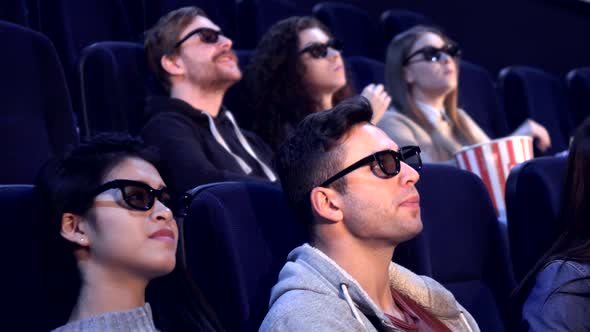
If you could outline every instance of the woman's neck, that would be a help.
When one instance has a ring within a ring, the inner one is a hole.
[[[333,101],[332,103],[333,98],[333,94],[325,94],[321,96],[320,95],[319,101],[320,111],[331,109],[333,106]]]
[[[93,268],[93,272],[85,271],[82,274],[82,284],[78,298],[69,320],[70,322],[85,319],[94,316],[116,311],[125,311],[134,309],[145,305],[145,292],[148,282],[147,280],[132,276],[127,273],[116,273],[101,271]]]
[[[438,110],[441,110],[445,108],[444,102],[447,94],[434,93],[430,94],[419,90],[412,91],[412,95],[415,101],[425,104]]]

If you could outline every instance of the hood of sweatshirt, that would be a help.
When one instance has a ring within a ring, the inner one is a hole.
[[[150,118],[160,113],[170,112],[183,114],[183,115],[188,117],[194,121],[208,127],[208,119],[202,110],[196,109],[183,100],[166,96],[151,96],[147,98],[145,107],[144,116],[145,122],[149,121]],[[218,116],[214,118],[216,125],[219,125],[223,122],[229,122],[225,116],[223,116],[226,111],[226,109],[222,106]]]
[[[286,264],[280,273],[278,282],[271,291],[270,306],[286,293],[295,290],[303,290],[315,292],[322,294],[336,296],[346,300],[342,285],[344,285],[353,303],[364,314],[378,317],[380,321],[388,321],[381,309],[376,305],[353,277],[322,252],[308,244],[304,244],[291,252],[288,256]],[[405,268],[392,262],[389,267],[390,284],[393,288],[407,296],[442,320],[452,320],[460,318],[462,308],[458,304],[453,295],[445,288],[437,282],[430,278],[417,275]]]

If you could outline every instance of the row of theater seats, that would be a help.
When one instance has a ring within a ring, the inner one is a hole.
[[[89,122],[102,121],[102,116],[88,111],[87,108],[131,106],[134,111],[139,109],[143,102],[136,99],[114,99],[103,101],[102,95],[117,96],[129,90],[134,95],[141,96],[142,84],[136,84],[128,88],[110,81],[109,73],[119,79],[117,70],[126,73],[122,65],[133,67],[128,70],[143,79],[147,77],[141,54],[116,55],[133,52],[130,44],[101,44],[104,55],[95,55],[98,65],[86,60],[89,44],[106,41],[135,42],[141,40],[141,32],[153,25],[160,16],[173,9],[187,5],[197,5],[205,9],[216,22],[234,38],[238,49],[253,49],[262,34],[277,20],[293,15],[314,15],[330,27],[335,36],[345,42],[344,55],[354,58],[363,57],[383,62],[386,43],[397,33],[417,24],[434,24],[432,20],[418,13],[400,10],[390,10],[383,13],[380,20],[375,20],[363,10],[352,5],[334,2],[320,2],[312,8],[303,8],[294,1],[288,0],[153,0],[89,0],[82,2],[74,0],[5,0],[0,5],[0,19],[11,20],[43,33],[52,41],[63,66],[74,110],[78,114],[82,135],[92,133]],[[503,136],[516,128],[528,115],[548,127],[555,143],[550,153],[561,150],[567,145],[570,130],[586,116],[590,107],[587,95],[590,88],[590,68],[573,70],[568,77],[571,95],[569,103],[563,81],[549,74],[526,68],[513,68],[500,74],[502,90],[506,92],[503,104],[495,100],[493,82],[483,68],[464,63],[461,81],[461,103],[492,137]],[[356,72],[360,82],[383,81],[379,63],[373,64],[363,62]],[[104,119],[116,125],[127,125],[123,116],[116,119]],[[148,93],[158,92],[158,88],[152,84]],[[96,91],[97,98],[88,97],[88,91]],[[103,74],[96,66],[101,66],[110,71]],[[497,114],[502,107],[506,116]],[[242,121],[252,121],[247,117]],[[137,58],[140,62],[131,62]],[[90,68],[84,66],[85,61]]]
[[[104,131],[124,131],[137,134],[142,125],[145,96],[163,93],[148,71],[141,44],[125,42],[100,42],[84,49],[80,62],[79,89],[82,107],[77,116],[77,128],[64,74],[53,44],[42,34],[14,24],[0,22],[0,39],[11,45],[11,50],[0,55],[2,69],[5,74],[0,80],[0,105],[2,120],[0,124],[2,138],[0,150],[13,163],[1,165],[0,183],[32,183],[40,164],[50,156],[59,155],[70,145],[78,141],[77,129],[85,136]],[[528,116],[545,125],[551,135],[553,144],[549,154],[567,149],[571,129],[588,113],[590,89],[590,68],[573,70],[566,82],[538,69],[527,67],[510,67],[503,70],[498,79],[500,90],[499,99],[492,76],[480,66],[462,60],[460,70],[459,103],[491,137],[500,137],[509,133]],[[359,56],[346,58],[357,91],[370,82],[382,83],[384,79],[384,64],[378,61]],[[242,87],[239,83],[227,93],[225,102],[234,113],[242,126],[248,128],[252,126],[253,117],[240,106],[239,92]],[[247,63],[252,51],[237,51],[242,67]]]
[[[444,165],[425,165],[417,186],[420,193],[424,230],[418,237],[396,248],[394,260],[417,273],[431,276],[447,287],[474,316],[482,331],[513,331],[517,329],[520,309],[513,306],[510,293],[516,284],[547,248],[555,236],[557,207],[565,158],[545,157],[526,162],[512,172],[507,184],[508,235],[497,219],[487,191],[479,178],[471,173]],[[255,331],[266,313],[270,292],[289,251],[307,240],[304,229],[289,210],[279,187],[271,184],[229,182],[204,185],[193,190],[194,198],[186,218],[179,224],[185,238],[178,247],[186,253],[188,270],[200,286],[228,331]],[[48,295],[47,274],[54,258],[43,256],[52,249],[45,247],[47,232],[58,232],[48,227],[48,219],[39,213],[41,204],[31,185],[0,185],[0,210],[4,212],[3,229],[7,235],[1,243],[2,260],[7,268],[3,274],[2,291],[10,305],[5,317],[12,323],[18,322],[21,330],[46,330],[67,320],[69,308],[57,299]],[[28,319],[31,312],[36,312],[37,319]]]
[[[365,33],[365,25],[372,22],[366,13],[352,6],[335,3],[320,3],[312,9],[302,7],[292,0],[144,0],[51,0],[4,0],[0,5],[0,19],[22,25],[45,34],[54,44],[65,71],[67,83],[71,92],[74,108],[77,112],[81,106],[79,87],[78,64],[84,48],[96,42],[107,41],[118,41],[137,42],[142,40],[143,32],[155,24],[159,17],[172,10],[184,6],[195,5],[204,9],[212,20],[222,27],[225,33],[233,39],[237,48],[253,49],[262,35],[273,24],[280,19],[295,15],[315,15],[335,30],[337,36],[347,40],[346,52],[352,55],[363,55],[383,59],[384,39],[381,33],[375,36],[374,31],[389,31],[388,40],[395,33],[409,24],[426,21],[418,14],[409,14],[403,11],[393,11],[388,14],[384,14],[383,29],[371,28],[369,38],[378,40],[375,45],[366,43],[368,39],[356,31],[349,36],[349,31],[342,30],[340,17],[345,17]],[[418,18],[408,19],[408,15],[417,15]]]
[[[141,38],[142,32],[153,25],[163,14],[180,7],[192,5],[199,6],[233,38],[236,45],[241,48],[253,48],[264,32],[273,24],[283,18],[296,15],[314,15],[331,28],[337,36],[346,39],[346,51],[352,55],[358,55],[382,59],[385,45],[395,34],[417,23],[434,24],[432,20],[418,13],[396,9],[386,10],[377,21],[362,9],[349,4],[334,2],[320,2],[311,9],[293,0],[188,0],[88,0],[83,2],[72,0],[4,0],[0,6],[0,19],[29,27],[47,34],[55,43],[65,47],[59,51],[68,57],[76,57],[82,48],[94,42],[107,40],[136,41]]]
[[[552,148],[545,153],[552,154],[567,148],[571,132],[590,112],[590,68],[573,69],[564,81],[537,68],[521,66],[507,67],[500,74],[497,81],[481,66],[465,61],[461,61],[459,84],[459,105],[466,110],[490,137],[503,137],[513,131],[527,118],[532,118],[547,127],[552,139]],[[140,127],[145,96],[162,93],[152,79],[144,59],[142,45],[120,42],[101,42],[84,49],[79,68],[81,72],[82,110],[85,122],[84,132],[91,133],[107,130],[127,130],[135,134]],[[346,56],[346,60],[355,90],[360,92],[368,83],[384,83],[384,64],[376,60],[360,56]],[[237,117],[241,126],[249,129],[253,127],[254,117],[248,112],[244,112],[243,101],[239,98],[243,86],[239,83],[226,94],[225,103]],[[242,69],[246,66],[252,53],[251,49],[237,51]]]
[[[488,194],[480,180],[472,174],[444,166],[426,165],[418,188],[422,192],[424,234],[397,249],[395,260],[419,273],[432,276],[448,287],[473,314],[484,331],[512,330],[518,319],[518,311],[510,307],[507,294],[553,240],[564,159],[539,158],[514,169],[507,183],[508,228],[510,251],[503,230],[496,220]],[[58,51],[45,35],[9,23],[0,23],[0,40],[6,41],[11,50],[0,55],[4,75],[0,84],[1,136],[0,151],[10,162],[1,166],[0,183],[31,183],[39,165],[51,155],[58,155],[78,140],[66,77],[70,77],[70,89],[74,103],[79,100],[78,126],[84,135],[106,130],[137,132],[140,127],[145,96],[161,93],[146,69],[141,45],[126,41],[97,43],[83,50],[87,41],[118,39],[98,37],[87,31],[89,39],[56,41],[61,32],[39,29],[51,37]],[[288,251],[305,240],[303,231],[288,211],[279,190],[271,185],[235,183],[214,185],[200,189],[191,207],[190,215],[183,224],[189,270],[203,287],[229,330],[255,330],[265,313],[269,292]],[[553,139],[553,152],[566,149],[570,130],[587,112],[590,87],[590,68],[571,71],[566,82],[534,68],[514,67],[504,69],[498,80],[501,93],[498,97],[494,80],[489,72],[465,60],[461,64],[460,103],[491,137],[503,136],[527,117],[532,117],[547,127]],[[2,186],[0,190],[0,211],[6,211],[7,234],[24,234],[3,242],[4,262],[13,269],[4,276],[8,298],[15,312],[6,316],[25,325],[22,330],[49,329],[68,309],[59,307],[59,301],[45,296],[48,285],[43,283],[45,263],[40,255],[44,248],[40,224],[47,221],[34,208],[38,203],[31,186]],[[383,82],[383,62],[355,54],[355,40],[348,41],[347,62],[358,90],[370,82]],[[101,16],[112,2],[93,2],[56,1],[53,16],[57,17],[66,8],[92,11],[94,15],[67,14],[68,32],[77,32],[82,23],[92,27],[92,20],[112,22]],[[246,127],[252,118],[239,113],[238,86],[229,93],[227,102]],[[341,34],[328,12],[323,19],[317,6],[317,15],[329,24],[336,35]],[[62,53],[64,44],[80,52],[69,58]],[[251,51],[239,51],[241,63],[246,64]],[[38,321],[27,319],[30,311],[40,313]],[[332,18],[346,17],[351,27],[355,17],[338,14]],[[340,39],[357,38],[357,33],[340,35]],[[122,2],[147,4],[157,2],[128,0]],[[270,1],[280,7],[290,1]],[[43,1],[30,1],[41,8]],[[360,50],[371,50],[369,46],[359,46]],[[58,57],[66,67],[65,75]],[[109,23],[107,30],[117,26]]]

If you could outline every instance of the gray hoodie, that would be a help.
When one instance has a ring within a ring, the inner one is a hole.
[[[370,298],[355,279],[321,251],[305,243],[291,252],[287,258],[287,262],[279,274],[279,281],[272,289],[270,301],[270,310],[263,322],[259,331],[400,331],[389,320],[382,311]],[[477,324],[471,315],[457,302],[452,294],[441,285],[432,279],[424,276],[419,276],[392,262],[389,268],[391,286],[399,292],[412,299],[433,314],[453,331],[479,331]]]

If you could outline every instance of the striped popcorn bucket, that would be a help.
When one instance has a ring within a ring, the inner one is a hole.
[[[489,191],[491,198],[500,220],[506,221],[505,194],[505,186],[506,180],[512,168],[516,165],[525,161],[533,158],[533,153],[532,138],[525,136],[514,136],[493,140],[489,142],[465,147],[459,151],[454,156],[459,168],[472,172],[479,176],[483,181]]]

